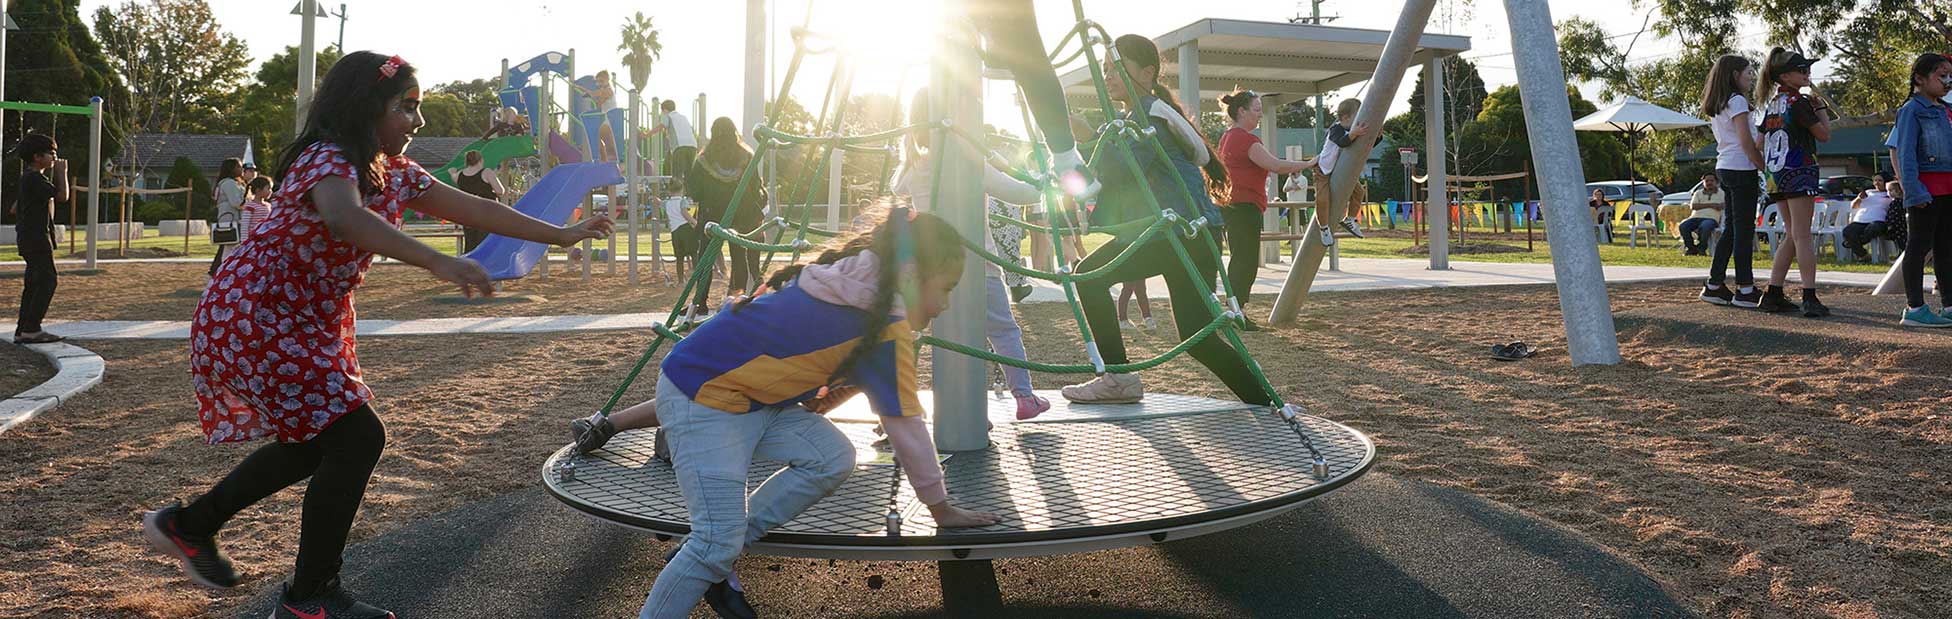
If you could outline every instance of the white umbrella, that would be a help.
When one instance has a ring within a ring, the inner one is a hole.
[[[1640,133],[1698,127],[1709,123],[1695,117],[1658,106],[1630,95],[1621,101],[1574,121],[1574,130],[1579,131],[1614,132],[1626,134],[1629,142],[1630,183],[1637,182],[1637,172],[1632,164],[1631,151]],[[1628,190],[1630,198],[1635,194],[1631,185]]]

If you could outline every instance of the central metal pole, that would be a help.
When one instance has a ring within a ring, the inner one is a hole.
[[[1428,249],[1430,270],[1449,270],[1448,254],[1449,246],[1449,187],[1447,175],[1444,91],[1444,58],[1434,58],[1426,62],[1424,70],[1424,82],[1427,165],[1427,185],[1430,198],[1426,203],[1429,236]]]
[[[1585,179],[1573,130],[1565,77],[1547,0],[1505,0],[1521,97],[1531,149],[1549,229],[1551,255],[1567,337],[1567,349],[1573,364],[1618,364],[1621,359],[1600,258],[1584,194]]]
[[[766,0],[746,0],[746,50],[744,72],[743,112],[742,124],[747,130],[749,139],[757,140],[750,130],[765,121],[767,76],[766,64],[771,44],[767,37]],[[700,127],[708,123],[703,118],[694,120]]]
[[[979,359],[936,348],[932,357],[932,380],[934,396],[934,437],[939,449],[949,452],[979,450],[988,446],[986,365]],[[937,53],[932,72],[931,110],[956,127],[980,135],[983,127],[981,65],[977,55],[979,40],[966,20],[952,19]],[[982,185],[984,155],[946,130],[937,129],[931,139],[940,185],[931,203],[933,213],[944,218],[966,239],[979,240],[988,234]],[[951,295],[949,310],[936,320],[932,329],[935,337],[980,348],[985,346],[986,294],[982,259],[965,258],[960,283]],[[967,0],[950,0],[944,8],[944,15],[962,17],[971,3]]]

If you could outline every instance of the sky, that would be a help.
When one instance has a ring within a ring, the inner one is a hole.
[[[398,54],[417,66],[423,85],[496,76],[503,58],[515,64],[546,51],[577,50],[579,74],[619,68],[620,27],[632,12],[643,11],[655,20],[664,49],[644,96],[690,100],[705,93],[710,116],[740,116],[744,54],[744,0],[637,3],[581,0],[489,0],[451,1],[343,0],[348,17],[344,22],[345,47]],[[903,67],[926,61],[928,34],[918,27],[938,0],[770,0],[776,31],[774,78],[783,70],[792,50],[786,32],[805,22],[814,31],[837,33],[864,45],[867,65],[856,92],[912,89],[926,80],[926,69],[917,66],[902,80]],[[1220,3],[1179,0],[1084,0],[1085,13],[1115,35],[1132,32],[1155,36],[1206,17],[1283,22],[1309,9],[1293,0],[1228,0]],[[1427,31],[1469,36],[1482,76],[1491,88],[1516,82],[1502,1],[1440,0]],[[291,13],[295,0],[209,0],[223,26],[248,44],[254,64],[300,41],[300,19]],[[1624,1],[1549,0],[1555,23],[1575,15],[1593,19],[1610,32],[1629,36],[1642,27],[1651,8]],[[1321,4],[1322,15],[1338,17],[1329,25],[1389,30],[1402,4],[1395,0],[1330,0]],[[1048,46],[1074,23],[1069,1],[1038,0],[1039,23]],[[832,64],[818,57],[803,68],[795,94],[807,106],[816,108]],[[1004,89],[992,86],[985,110],[991,123],[1018,131],[1021,117]],[[1650,31],[1631,49],[1630,61],[1676,53],[1678,42],[1654,41]],[[318,20],[317,34],[321,47],[338,39],[339,18]],[[123,0],[82,0],[84,15]],[[1759,25],[1744,28],[1745,47],[1760,44]],[[1402,112],[1411,77],[1393,103],[1392,114]],[[340,0],[321,2],[336,13]],[[1353,96],[1359,84],[1343,91]]]

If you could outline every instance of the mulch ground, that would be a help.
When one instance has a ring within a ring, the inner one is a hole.
[[[24,347],[11,344],[7,342],[0,342],[0,371],[0,400],[25,391],[41,384],[53,376],[55,371],[48,359],[39,353]],[[0,337],[11,337],[9,333],[0,333]]]
[[[1695,301],[1686,283],[1611,286],[1623,358],[1615,367],[1570,367],[1553,287],[1517,287],[1317,294],[1298,327],[1244,335],[1282,395],[1370,434],[1379,444],[1378,471],[1459,488],[1566,526],[1642,566],[1680,598],[1713,618],[1941,617],[1952,595],[1952,465],[1944,456],[1952,439],[1952,335],[1897,330],[1898,301],[1842,289],[1827,293],[1839,316],[1822,321],[1712,307]],[[82,341],[109,361],[103,385],[0,438],[0,521],[9,524],[0,555],[0,617],[185,617],[233,615],[244,598],[289,570],[301,488],[275,496],[233,521],[222,540],[248,581],[237,593],[210,593],[184,583],[173,564],[146,550],[135,526],[141,510],[202,491],[252,447],[201,445],[181,341]],[[463,504],[535,486],[541,460],[567,439],[564,420],[599,408],[647,341],[644,333],[365,338],[359,349],[389,430],[389,445],[353,534],[354,543]],[[1081,345],[1063,305],[1041,304],[1019,308],[1033,359],[1076,363]],[[1176,361],[1144,375],[1155,390],[1224,397],[1217,380],[1189,361]],[[1543,349],[1537,358],[1508,364],[1488,359],[1490,344],[1524,338]],[[408,308],[407,292],[376,293],[412,280],[378,278],[360,297],[362,316],[375,296]],[[1134,358],[1170,347],[1167,336],[1129,334]],[[457,308],[456,313],[571,313],[508,305]],[[617,311],[618,302],[590,293],[581,312]],[[1039,374],[1038,387],[1062,386],[1068,377]],[[647,380],[625,396],[631,402],[649,397]],[[1458,569],[1494,569],[1461,558]]]

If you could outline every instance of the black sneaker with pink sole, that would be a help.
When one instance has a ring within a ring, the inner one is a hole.
[[[182,511],[179,503],[145,513],[142,524],[145,538],[159,551],[180,561],[186,576],[199,585],[220,589],[235,587],[240,579],[233,566],[216,545],[214,535],[204,536],[185,534],[176,527],[177,515]]]

